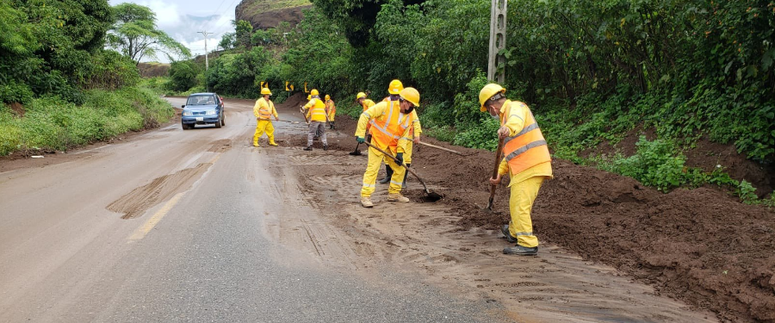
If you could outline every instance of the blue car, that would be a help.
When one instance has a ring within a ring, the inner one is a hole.
[[[197,125],[201,125],[214,124],[216,128],[220,128],[225,125],[224,104],[221,98],[215,93],[196,93],[189,96],[185,105],[182,105],[183,111],[181,119],[181,125],[184,130],[192,129]]]

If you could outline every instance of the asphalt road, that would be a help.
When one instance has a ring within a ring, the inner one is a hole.
[[[70,153],[61,161],[43,166],[18,167],[0,174],[0,322],[387,322],[492,321],[502,319],[497,308],[482,300],[461,299],[424,283],[417,277],[408,277],[384,266],[376,277],[361,276],[345,268],[329,266],[273,237],[271,222],[304,218],[313,219],[321,215],[301,198],[303,192],[282,175],[269,172],[270,156],[247,144],[255,126],[249,102],[227,102],[226,127],[219,129],[204,127],[183,131],[177,123],[127,139]],[[299,124],[276,122],[277,131],[302,131]],[[298,121],[300,117],[280,116],[284,119]],[[170,99],[178,107],[182,100]]]

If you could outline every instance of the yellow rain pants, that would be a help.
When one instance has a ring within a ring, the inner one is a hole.
[[[386,156],[380,152],[373,148],[368,148],[368,164],[363,179],[363,184],[361,192],[361,196],[366,197],[370,197],[375,190],[376,179],[381,165],[383,161],[394,170],[392,175],[388,192],[389,194],[400,193],[406,170],[403,166],[399,166],[392,158]]]
[[[404,162],[406,164],[411,164],[412,162],[413,148],[413,142],[412,140],[408,140],[406,145],[405,152],[403,156]]]
[[[511,217],[509,225],[509,231],[513,237],[518,238],[518,245],[531,248],[538,246],[538,239],[533,233],[533,229],[531,217],[531,210],[542,183],[546,177],[542,176],[534,176],[517,183],[510,184],[510,198],[509,205]],[[516,176],[512,176],[510,180],[514,181]]]
[[[270,144],[275,144],[274,137],[274,128],[270,120],[257,120],[257,124],[253,139],[253,145],[258,147],[258,139],[266,132]]]

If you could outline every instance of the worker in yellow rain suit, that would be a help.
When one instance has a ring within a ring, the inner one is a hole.
[[[502,232],[510,243],[516,243],[515,247],[507,247],[502,252],[506,254],[529,255],[537,255],[538,247],[538,239],[533,233],[531,214],[532,207],[542,183],[546,179],[552,178],[551,159],[547,144],[537,123],[531,111],[524,102],[506,100],[505,89],[499,85],[491,83],[482,88],[479,95],[480,108],[482,112],[488,112],[494,117],[499,117],[502,126],[497,131],[499,139],[504,139],[503,153],[504,157],[500,165],[497,177],[489,179],[492,185],[496,185],[501,182],[503,175],[510,174],[510,197],[509,206],[511,217],[509,224],[502,227]]]
[[[253,146],[258,147],[258,139],[266,132],[269,141],[269,145],[273,146],[277,146],[274,139],[274,128],[270,119],[272,115],[279,121],[279,118],[274,105],[272,101],[269,99],[272,94],[268,88],[262,88],[261,92],[262,96],[261,98],[257,100],[254,106],[253,111],[257,119],[257,124],[253,139]]]
[[[411,167],[413,152],[413,143],[419,143],[420,139],[421,129],[420,121],[415,109],[412,112],[414,120],[410,130],[411,137],[407,138],[409,141],[407,142],[406,151],[404,155],[404,160],[407,166]],[[390,95],[382,101],[398,101],[400,91],[404,89],[402,82],[397,79],[395,79],[390,82],[388,90]],[[386,177],[379,181],[380,184],[387,184],[392,176],[393,170],[386,163],[385,167]],[[406,188],[406,180],[408,175],[408,171],[404,176],[402,187]]]
[[[363,207],[370,208],[374,205],[370,198],[375,189],[376,178],[382,161],[392,167],[394,171],[388,191],[388,202],[409,202],[409,199],[401,195],[402,183],[406,169],[398,164],[403,163],[403,156],[406,151],[407,138],[413,121],[412,111],[419,106],[420,94],[416,89],[409,87],[400,92],[398,101],[382,102],[373,106],[361,114],[355,134],[358,143],[364,143],[367,124],[371,124],[372,140],[371,144],[395,156],[401,163],[396,163],[393,159],[370,147],[368,157],[368,165],[364,174],[361,195],[361,203]]]
[[[371,101],[373,100],[367,98],[367,94],[363,92],[359,92],[356,96],[356,102],[363,107],[363,112],[364,112],[371,107],[375,105],[374,101]],[[366,128],[366,141],[370,143],[371,143],[371,137],[372,137],[370,128],[372,124],[368,124]]]
[[[335,130],[335,120],[336,108],[335,103],[332,99],[331,101],[330,95],[326,95],[325,100],[326,112],[328,116],[328,120],[330,128],[330,129]]]
[[[325,105],[319,96],[319,91],[316,89],[311,89],[311,100],[303,107],[306,112],[307,118],[309,122],[309,127],[307,147],[303,149],[308,151],[312,150],[313,139],[318,133],[323,143],[323,149],[326,150],[328,149],[326,134],[325,129],[325,124],[327,120]]]

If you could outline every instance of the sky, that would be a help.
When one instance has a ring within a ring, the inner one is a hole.
[[[193,55],[200,55],[205,53],[205,42],[203,34],[197,33],[206,30],[208,34],[207,41],[207,49],[211,52],[215,49],[225,33],[233,32],[234,28],[231,23],[235,16],[235,8],[241,0],[152,0],[132,1],[108,0],[111,6],[126,2],[134,3],[148,7],[156,14],[156,21],[157,27],[191,50]],[[161,54],[155,59],[144,58],[143,61],[156,61],[168,63],[166,55]]]

